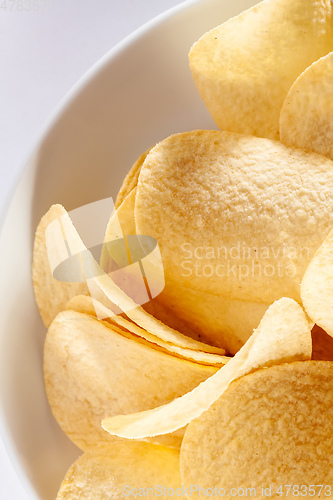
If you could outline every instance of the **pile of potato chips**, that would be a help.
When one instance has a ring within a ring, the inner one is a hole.
[[[54,417],[62,429],[84,453],[68,471],[56,499],[99,499],[129,496],[245,496],[249,488],[255,496],[330,496],[333,480],[333,32],[333,6],[329,0],[266,0],[206,34],[190,50],[190,65],[196,86],[220,130],[197,130],[170,136],[139,157],[124,181],[105,231],[103,248],[99,260],[85,244],[63,206],[53,205],[37,227],[33,261],[33,281],[36,299],[47,332],[44,354],[45,386]],[[147,303],[136,301],[139,283],[133,270],[129,240],[144,234],[157,241],[159,253],[142,248],[153,284]],[[52,263],[60,261],[64,253],[78,258],[69,262],[67,271],[73,280],[56,280]],[[156,297],[151,292],[161,279],[161,264],[166,287]],[[119,240],[119,230],[124,236],[125,256],[113,242]],[[113,270],[121,271],[121,279],[115,280]],[[75,261],[80,280],[70,266]]]

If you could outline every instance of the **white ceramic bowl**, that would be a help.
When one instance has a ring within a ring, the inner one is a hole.
[[[0,301],[2,308],[0,318],[0,370],[1,432],[10,455],[32,499],[53,500],[66,470],[79,454],[79,450],[70,442],[54,421],[46,399],[43,382],[42,354],[45,331],[35,305],[31,281],[31,258],[34,233],[39,220],[52,203],[61,203],[69,210],[96,200],[116,195],[123,178],[138,155],[155,143],[173,133],[200,128],[216,128],[195,88],[188,65],[188,53],[191,46],[203,33],[256,3],[255,0],[200,0],[186,2],[155,19],[112,50],[86,74],[64,100],[42,136],[25,168],[3,222],[0,249]]]

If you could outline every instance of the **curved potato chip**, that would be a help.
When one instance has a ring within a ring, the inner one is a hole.
[[[254,370],[264,367],[289,361],[311,359],[311,334],[308,321],[301,307],[293,299],[283,298],[270,306],[257,329],[237,354],[223,367],[214,375],[190,392],[166,405],[147,411],[130,415],[121,415],[104,419],[102,423],[103,428],[113,435],[132,439],[136,439],[170,433],[182,428],[209,408],[224,392],[232,381]]]
[[[151,408],[170,401],[195,387],[201,382],[216,372],[216,368],[195,363],[166,354],[135,340],[126,338],[115,326],[106,326],[91,317],[72,311],[66,311],[59,314],[52,323],[47,334],[44,351],[44,372],[46,391],[52,411],[61,428],[75,444],[84,450],[98,443],[108,441],[110,435],[101,428],[101,420],[110,414],[129,413]]]
[[[197,338],[203,341],[226,349],[228,353],[235,354],[245,343],[259,324],[270,304],[245,301],[220,296],[195,290],[176,284],[166,283],[165,290],[151,302],[164,305],[165,309],[169,308],[169,315],[175,315],[181,318],[193,331],[197,332]],[[158,312],[153,315],[163,320],[164,316]]]
[[[115,237],[114,232],[114,219],[118,217],[125,239],[127,235],[136,235],[136,230],[134,216],[134,212],[136,192],[136,186],[126,197],[118,207],[116,212],[112,214],[106,230],[105,238],[104,239],[105,243],[109,241],[113,241]],[[186,323],[176,316],[155,298],[143,305],[144,310],[148,313],[161,321],[168,326],[197,340],[196,333],[190,329]],[[101,266],[104,271],[107,271],[112,268],[112,262],[114,259],[114,249],[112,249],[112,256],[110,256],[108,245],[106,243],[103,248],[101,259]]]
[[[280,141],[288,146],[303,148],[323,155],[333,159],[333,93],[332,89],[333,67],[333,51],[331,53],[315,62],[302,73],[294,83],[287,94],[285,101],[281,110],[280,121]]]
[[[136,192],[136,186],[123,200],[115,213],[111,217],[106,232],[104,240],[105,242],[114,240],[114,219],[117,217],[120,223],[124,236],[136,234],[136,230],[134,216],[134,212]],[[199,341],[199,337],[196,332],[191,329],[188,324],[179,317],[178,317],[166,306],[160,302],[158,296],[143,305],[144,310],[151,315],[160,320],[165,324],[173,329],[177,330],[182,333]],[[114,249],[112,249],[111,263],[108,245],[105,244],[102,251],[101,262],[101,266],[105,272],[112,268],[112,261],[114,258]]]
[[[284,296],[288,296],[300,302],[300,282],[311,259],[333,225],[333,161],[316,154],[289,148],[276,141],[212,130],[199,130],[170,136],[151,150],[142,166],[135,203],[136,232],[157,238],[162,257],[166,283],[172,281],[199,291],[246,301],[270,303]]]
[[[279,138],[279,117],[281,108],[288,91],[295,80],[310,64],[333,49],[333,33],[332,6],[329,0],[266,0],[253,7],[207,33],[193,46],[189,54],[191,71],[198,90],[212,116],[220,129],[277,139]]]
[[[118,193],[117,198],[115,204],[115,209],[118,209],[125,199],[136,186],[139,178],[141,167],[145,159],[151,148],[149,149],[139,156],[139,157],[133,165],[131,169],[125,178],[121,187]]]
[[[134,188],[124,199],[116,211],[114,211],[110,218],[109,222],[106,229],[103,248],[102,248],[100,264],[103,270],[108,273],[112,268],[112,262],[115,261],[120,263],[122,258],[122,249],[118,250],[119,255],[117,259],[117,248],[112,247],[112,257],[109,252],[108,242],[113,241],[117,238],[114,233],[115,222],[116,220],[116,224],[120,223],[121,229],[125,238],[129,235],[135,235],[136,231],[134,219],[132,215],[134,211],[136,192],[136,188]]]
[[[88,284],[89,290],[94,292],[93,295],[97,299],[96,303],[101,302],[106,315],[105,317],[114,315],[112,311],[114,307],[126,312],[126,315],[134,322],[149,332],[165,341],[185,348],[213,353],[220,353],[221,349],[195,340],[188,337],[169,327],[150,315],[121,289],[113,281],[100,267],[82,241],[66,211],[62,208],[64,212],[59,221],[61,225],[61,234],[54,232],[54,228],[50,226],[48,232],[50,245],[53,244],[55,248],[66,244],[70,252],[71,256],[76,256],[80,259],[81,271]]]
[[[136,189],[136,185],[125,198],[117,210],[117,215],[124,234],[125,236],[133,234],[136,234],[136,230],[135,223],[133,215],[134,214],[135,200],[137,188]],[[109,224],[106,230],[105,241],[112,239],[112,224]],[[110,235],[108,234],[110,230]]]
[[[62,282],[54,279],[51,271],[46,247],[45,230],[51,222],[60,217],[67,212],[59,205],[53,205],[41,220],[38,226],[35,237],[33,253],[32,275],[34,292],[37,305],[44,324],[47,328],[59,312],[64,310],[66,303],[73,297],[80,294],[88,294],[89,292],[86,282]]]
[[[332,307],[333,299],[333,232],[332,230],[318,249],[310,263],[304,275],[301,285],[301,295],[304,307],[307,313],[311,319],[331,336],[333,337],[333,311]]]
[[[224,488],[226,493],[232,496],[245,496],[243,492],[252,490],[251,496],[268,496],[276,499],[286,495],[289,484],[290,495],[314,496],[314,487],[319,497],[319,486],[314,486],[309,491],[309,485],[330,485],[333,480],[332,458],[333,450],[333,393],[332,389],[333,363],[325,361],[306,361],[286,364],[261,370],[246,376],[233,383],[221,398],[206,412],[188,426],[181,446],[181,475],[185,486],[199,484],[203,490],[213,487]],[[330,497],[331,487],[322,486],[323,491]],[[192,491],[192,498],[199,498],[198,491]]]
[[[232,354],[236,353],[250,336],[258,325],[269,305],[260,303],[248,302],[224,298],[211,294],[201,292],[182,286],[178,283],[166,282],[164,290],[156,297],[144,305],[144,309],[165,324],[195,339],[210,343],[226,349]],[[136,228],[134,218],[134,213],[136,193],[135,187],[111,217],[106,232],[105,241],[112,241],[114,237],[114,217],[118,217],[124,235],[136,234]],[[106,271],[110,266],[109,262],[110,256],[106,244],[102,251],[101,266]]]
[[[201,351],[197,351],[176,346],[166,342],[148,332],[122,316],[111,316],[113,317],[104,319],[103,324],[107,326],[109,325],[116,326],[124,333],[131,334],[131,338],[136,339],[143,339],[149,343],[150,347],[158,349],[162,351],[194,362],[216,366],[220,366],[226,364],[230,359],[230,357]],[[93,301],[90,296],[77,296],[69,301],[69,302],[66,306],[66,310],[71,310],[90,315],[96,317],[96,313]]]
[[[128,496],[147,496],[155,494],[159,496],[171,496],[171,491],[182,491],[179,467],[179,452],[166,447],[140,442],[124,441],[97,447],[85,452],[69,469],[58,493],[57,500],[71,500],[81,498],[89,500],[110,499],[116,500]]]
[[[91,316],[96,317],[96,312],[92,298],[90,296],[80,295],[79,295],[74,297],[69,300],[65,307],[65,310],[69,311],[73,311],[77,312]]]

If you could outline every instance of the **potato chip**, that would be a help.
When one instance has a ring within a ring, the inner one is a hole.
[[[220,354],[225,353],[225,349],[222,345],[222,342],[218,343],[214,341],[208,341],[206,336],[202,335],[202,329],[196,320],[190,322],[186,320],[186,315],[182,313],[178,314],[178,307],[167,298],[167,300],[163,300],[165,297],[165,289],[158,296],[143,305],[144,310],[152,316],[153,316],[169,327],[180,332],[185,335],[199,341],[207,343],[215,346],[221,350]],[[210,328],[209,323],[205,321],[204,328],[205,334]]]
[[[280,121],[280,135],[281,141],[288,146],[303,148],[318,153],[333,159],[333,93],[332,89],[333,67],[333,51],[331,53],[315,62],[302,73],[294,83],[290,89],[287,95],[281,110]]]
[[[333,392],[332,387],[333,363],[325,361],[306,361],[289,363],[260,370],[244,377],[233,383],[218,401],[206,412],[188,426],[182,443],[180,460],[182,480],[185,486],[200,485],[203,490],[192,491],[191,497],[196,498],[203,496],[203,491],[209,488],[225,489],[225,496],[251,496],[255,496],[275,498],[287,495],[287,490],[291,496],[318,496],[321,487],[321,496],[331,496],[331,486],[333,479],[332,457],[333,453]]]
[[[171,136],[152,148],[143,164],[137,188],[135,207],[136,228],[138,233],[149,235],[157,239],[162,256],[166,283],[174,283],[174,287],[181,285],[203,292],[246,301],[269,303],[284,296],[288,296],[300,302],[300,283],[305,270],[316,250],[333,226],[333,162],[316,154],[286,147],[277,141],[210,130],[187,132]]]
[[[139,176],[141,167],[150,149],[149,149],[142,154],[140,156],[133,165],[131,169],[125,178],[121,187],[118,193],[117,198],[115,204],[115,208],[118,209],[125,199],[136,186],[138,181]]]
[[[119,222],[123,234],[125,238],[129,235],[135,235],[136,233],[135,223],[133,215],[134,211],[136,192],[136,188],[134,188],[127,196],[120,205],[118,209],[111,215],[106,231],[104,239],[104,243],[101,254],[100,265],[105,272],[112,271],[114,263],[120,267],[124,258],[123,254],[123,250],[121,246],[118,248],[112,245],[112,255],[111,255],[108,243],[117,239],[117,235],[114,230],[118,225]],[[127,256],[129,252],[127,248],[126,258],[131,259]],[[128,244],[126,238],[126,244]]]
[[[134,412],[152,408],[158,405],[166,403],[194,388],[201,382],[216,372],[216,368],[195,363],[161,352],[133,339],[126,338],[116,326],[106,325],[86,315],[72,311],[66,311],[59,314],[52,323],[47,334],[44,351],[44,371],[46,391],[54,416],[63,430],[73,442],[83,450],[98,443],[107,441],[110,436],[101,428],[101,420],[107,416]]]
[[[165,288],[161,294],[152,301],[152,304],[160,304],[164,305],[165,309],[169,308],[169,315],[179,317],[190,327],[192,331],[197,333],[196,337],[200,340],[226,349],[228,353],[235,354],[245,343],[259,324],[270,304],[252,302],[233,299],[194,290],[180,285],[176,286],[170,283]],[[165,316],[159,311],[155,311],[154,315],[163,321]],[[190,337],[194,337],[193,332]],[[148,306],[152,307],[150,302]]]
[[[134,187],[130,193],[126,197],[118,208],[116,212],[119,221],[124,235],[136,235],[136,228],[134,218],[134,212],[136,193],[136,187]],[[105,241],[113,240],[112,233],[112,224],[110,221],[106,230]],[[112,221],[113,216],[111,216]]]
[[[103,247],[101,259],[101,267],[106,272],[112,269],[112,264],[117,258],[114,247],[112,249],[112,255],[106,242],[115,240],[114,228],[115,218],[119,221],[123,233],[125,238],[129,235],[136,235],[136,230],[134,216],[134,211],[136,192],[136,186],[123,200],[115,213],[113,213],[108,224],[104,240],[106,244]],[[169,310],[169,308],[160,302],[157,297],[142,305],[146,312],[158,319],[168,326],[195,339],[200,340],[195,331],[192,330],[186,322]],[[117,259],[120,263],[121,256]]]
[[[331,231],[323,243],[318,249],[310,263],[304,275],[301,285],[301,295],[304,307],[310,318],[318,325],[326,331],[329,335],[333,337],[333,312],[332,308],[333,294],[333,231]]]
[[[112,444],[102,445],[85,452],[69,469],[58,493],[57,500],[71,500],[81,498],[89,500],[108,499],[118,499],[128,496],[132,497],[143,496],[172,496],[178,492],[182,492],[179,468],[179,452],[166,447],[140,442],[125,441]]]
[[[223,355],[203,352],[204,351],[197,351],[176,346],[166,342],[146,331],[127,319],[119,315],[106,318],[103,324],[107,326],[110,325],[120,328],[124,335],[126,334],[130,334],[130,338],[138,339],[143,339],[149,343],[150,347],[159,349],[167,353],[192,361],[204,364],[215,365],[220,366],[225,364],[231,359],[228,357]],[[66,310],[72,310],[96,317],[95,307],[92,299],[88,296],[77,296],[69,301],[66,306]]]
[[[114,228],[115,218],[119,221],[123,233],[125,238],[129,235],[136,235],[136,230],[134,216],[134,212],[136,192],[136,186],[123,200],[116,212],[113,213],[107,227],[104,240],[105,244],[103,248],[101,259],[101,266],[104,271],[107,272],[112,269],[112,264],[117,258],[114,247],[112,249],[112,255],[109,251],[109,248],[106,242],[115,240]],[[166,325],[187,335],[193,338],[199,339],[196,333],[182,319],[178,317],[156,298],[143,305],[145,311],[162,321]],[[121,262],[121,256],[120,255],[117,262]]]
[[[51,271],[46,248],[45,231],[47,227],[50,223],[64,214],[65,210],[59,205],[53,205],[50,209],[43,217],[40,222],[37,229],[34,243],[32,272],[33,284],[35,296],[38,308],[44,324],[48,327],[58,313],[64,309],[66,304],[70,298],[80,294],[88,294],[89,292],[86,282],[62,282],[54,279]]]
[[[61,217],[61,226],[65,236],[71,255],[79,255],[81,266],[81,270],[88,283],[89,290],[93,290],[94,295],[97,299],[97,303],[101,302],[106,315],[112,315],[112,305],[125,312],[130,319],[144,329],[163,340],[172,344],[189,349],[200,350],[204,352],[217,353],[221,353],[221,349],[192,339],[172,329],[147,313],[142,307],[137,304],[121,289],[116,285],[108,275],[104,273],[82,241],[66,211]],[[64,241],[60,241],[62,236],[57,233],[52,234],[53,228],[50,228],[49,235],[55,246],[60,245]],[[105,297],[106,304],[102,301]]]
[[[78,295],[70,299],[66,305],[64,310],[71,311],[73,311],[96,317],[96,312],[92,298],[89,296],[82,295]]]
[[[330,336],[322,329],[317,325],[315,325],[312,330],[312,360],[324,360],[333,361],[333,338]]]
[[[192,48],[189,55],[192,74],[199,92],[212,116],[220,129],[277,139],[279,138],[279,118],[281,107],[290,88],[298,76],[312,63],[333,49],[333,26],[331,1],[327,0],[266,0],[205,34]]]
[[[195,339],[209,343],[228,350],[232,354],[236,353],[250,336],[258,325],[269,305],[269,304],[258,303],[235,300],[193,290],[182,286],[178,283],[167,282],[163,291],[156,297],[143,306],[145,310],[165,324]],[[111,217],[106,231],[105,242],[114,240],[115,236],[113,228],[115,216],[118,218],[124,235],[136,234],[134,215],[136,188],[134,188]],[[112,261],[116,258],[113,249],[111,257],[106,244],[102,251],[101,266],[105,271],[111,269],[110,256]]]
[[[182,428],[209,408],[224,392],[232,381],[256,369],[289,361],[311,359],[311,334],[308,321],[301,307],[293,299],[283,298],[270,306],[256,331],[236,355],[214,375],[190,392],[166,405],[147,411],[130,415],[121,415],[104,419],[102,425],[109,433],[120,437],[136,439],[170,433]]]

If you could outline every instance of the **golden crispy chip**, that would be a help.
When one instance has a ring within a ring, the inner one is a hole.
[[[312,330],[312,360],[326,360],[333,361],[333,338],[330,336],[322,329],[317,325],[315,325]]]
[[[163,323],[175,330],[177,330],[187,336],[199,341],[214,345],[221,349],[221,354],[226,349],[222,346],[222,342],[218,343],[213,341],[211,342],[207,340],[208,337],[204,336],[196,321],[190,322],[186,321],[185,314],[178,314],[178,307],[176,307],[174,303],[169,300],[163,300],[165,297],[165,289],[159,295],[143,305],[145,311],[159,320]],[[205,324],[205,334],[209,328],[207,321]]]
[[[122,228],[123,233],[125,236],[133,234],[136,234],[136,230],[134,218],[133,216],[134,212],[136,193],[136,186],[126,197],[118,208],[116,212],[119,221]],[[112,225],[110,222],[106,230],[105,241],[112,240]],[[110,235],[108,234],[110,230]]]
[[[86,282],[70,283],[72,282],[62,282],[54,279],[51,271],[46,247],[45,230],[50,223],[64,214],[65,210],[59,205],[53,205],[40,221],[36,232],[34,244],[32,272],[33,284],[36,301],[44,324],[48,327],[57,314],[64,309],[66,304],[71,297],[81,294],[88,294],[89,292]]]
[[[73,311],[77,312],[96,317],[96,312],[92,298],[89,296],[82,295],[78,295],[69,300],[65,307],[65,310],[69,311]]]
[[[130,338],[137,339],[143,339],[149,343],[150,347],[158,349],[162,351],[191,361],[214,366],[220,366],[225,364],[231,359],[228,357],[223,355],[203,352],[204,351],[197,351],[176,346],[172,344],[165,342],[158,337],[151,334],[134,323],[123,317],[118,315],[107,318],[102,322],[107,326],[109,324],[121,329],[123,333],[130,334]],[[90,296],[77,296],[69,301],[66,306],[66,310],[71,310],[90,315],[91,316],[96,317],[96,313],[94,303]]]
[[[190,338],[169,327],[146,312],[142,307],[137,304],[121,289],[112,280],[100,267],[93,257],[90,251],[86,248],[66,211],[61,217],[61,226],[66,238],[67,245],[72,255],[79,255],[82,268],[82,271],[88,282],[89,290],[93,292],[92,296],[98,300],[96,302],[102,304],[102,312],[106,314],[105,317],[112,314],[112,308],[115,307],[125,312],[128,317],[142,328],[166,342],[188,349],[198,350],[211,353],[220,354],[222,349],[206,344]],[[62,238],[56,233],[52,234],[52,227],[49,234],[53,239],[55,244],[64,243],[58,240]]]
[[[259,324],[270,304],[243,301],[220,296],[194,290],[177,284],[167,283],[162,293],[152,301],[152,304],[163,305],[164,309],[163,313],[169,309],[169,315],[180,317],[192,330],[190,336],[195,336],[192,332],[196,332],[196,337],[200,340],[226,349],[228,353],[235,354],[245,343]],[[163,321],[165,316],[159,311],[154,311],[153,315],[157,317]]]
[[[72,500],[76,499],[97,500],[118,499],[128,496],[168,496],[172,496],[177,490],[182,492],[179,468],[179,452],[166,447],[140,442],[125,441],[106,445],[102,445],[85,452],[69,469],[58,493],[57,500]]]
[[[333,296],[333,231],[331,231],[323,243],[318,249],[310,263],[304,275],[301,285],[301,295],[304,307],[310,318],[318,325],[326,331],[329,335],[333,337],[333,312],[332,308]]]
[[[205,34],[192,48],[189,55],[192,74],[199,92],[216,123],[220,129],[279,139],[279,117],[281,108],[288,91],[295,80],[310,64],[333,49],[333,31],[332,6],[329,0],[266,0]]]
[[[197,325],[195,321],[196,328],[193,330],[181,317],[177,317],[174,311],[169,308],[170,304],[165,304],[160,300],[158,296],[143,305],[144,310],[170,327],[197,340],[202,340],[200,337],[201,331],[197,333]],[[136,230],[134,216],[134,212],[136,192],[135,187],[123,200],[116,212],[112,214],[106,230],[104,241],[107,242],[115,239],[114,230],[115,218],[117,218],[121,226],[124,236],[136,234]],[[101,267],[107,272],[112,269],[112,262],[116,257],[114,248],[112,248],[112,257],[110,256],[107,244],[105,244],[103,248],[101,259]],[[207,323],[204,330],[207,331]],[[118,257],[120,262],[121,256]],[[223,347],[221,344],[219,347]]]
[[[106,325],[90,317],[73,311],[66,311],[59,314],[50,326],[45,342],[44,361],[45,386],[52,411],[59,425],[75,444],[84,450],[100,442],[107,441],[110,435],[101,428],[101,420],[107,416],[144,410],[166,403],[194,388],[201,382],[216,372],[217,368],[206,366],[163,353],[137,340],[126,338],[116,326]]]
[[[145,310],[165,324],[195,339],[209,343],[228,350],[232,354],[236,353],[250,336],[258,325],[269,305],[267,304],[248,302],[224,298],[212,294],[199,292],[182,286],[178,283],[167,282],[163,291],[156,297],[142,306]],[[136,234],[134,212],[136,192],[136,187],[130,193],[110,219],[106,232],[105,241],[111,241],[115,239],[114,230],[114,218],[118,217],[124,235]],[[101,267],[105,270],[111,269],[110,258],[107,245],[105,245],[102,254]],[[111,257],[115,258],[114,249]]]
[[[124,258],[123,254],[123,250],[120,245],[118,250],[114,245],[112,248],[112,257],[109,252],[108,242],[111,242],[117,239],[117,235],[115,233],[115,226],[117,229],[119,223],[123,234],[125,238],[129,235],[135,235],[136,233],[135,223],[133,215],[134,211],[136,192],[136,188],[134,188],[121,203],[117,210],[113,212],[111,216],[105,232],[104,243],[101,255],[100,264],[103,270],[108,273],[108,272],[112,271],[113,262],[120,266]],[[128,259],[128,254],[124,257]]]
[[[171,136],[153,148],[143,164],[137,189],[135,209],[137,234],[147,234],[157,239],[162,255],[166,283],[173,282],[200,291],[246,301],[271,303],[285,295],[300,301],[300,282],[307,266],[316,250],[333,226],[333,162],[316,154],[286,147],[277,141],[216,131],[192,131]]]
[[[133,165],[131,169],[125,178],[121,187],[118,193],[117,198],[115,204],[115,208],[118,209],[125,199],[136,186],[139,178],[141,167],[145,159],[151,148],[140,155],[140,156]]]
[[[152,410],[130,415],[121,415],[103,420],[102,424],[105,430],[120,437],[139,439],[169,433],[182,428],[209,408],[224,392],[232,381],[256,369],[289,361],[311,359],[311,334],[308,321],[301,307],[293,299],[283,298],[271,305],[267,311],[258,328],[238,353],[223,367],[214,375],[190,392],[168,404]]]
[[[136,235],[136,230],[134,216],[134,212],[136,192],[136,188],[134,188],[123,200],[116,212],[113,213],[108,224],[104,240],[106,242],[115,240],[114,228],[115,224],[115,219],[117,218],[121,226],[122,231],[125,237],[128,235]],[[160,302],[157,297],[143,305],[144,310],[167,325],[176,330],[195,339],[200,340],[197,334],[180,318],[179,318],[169,310],[169,308]],[[115,253],[116,248],[112,247],[112,257],[109,252],[109,248],[106,243],[103,248],[101,259],[101,266],[104,271],[107,272],[112,269],[112,263],[117,257]],[[121,259],[121,255],[118,256],[119,263]]]
[[[290,89],[281,110],[280,121],[280,135],[281,141],[288,146],[303,148],[318,153],[333,159],[333,92],[332,88],[333,70],[333,53],[331,53],[315,62],[300,75]]]
[[[307,361],[280,365],[258,371],[235,382],[211,408],[188,426],[183,440],[180,459],[182,480],[185,486],[199,485],[204,489],[213,487],[226,489],[226,496],[250,496],[250,487],[254,496],[280,498],[282,490],[285,497],[290,484],[289,493],[293,496],[314,496],[313,490],[319,496],[319,486],[314,486],[309,491],[309,485],[324,485],[320,496],[329,495],[333,479],[332,457],[333,453],[333,363],[325,361]],[[192,498],[199,498],[199,491],[192,491]],[[248,487],[248,494],[242,493]]]

